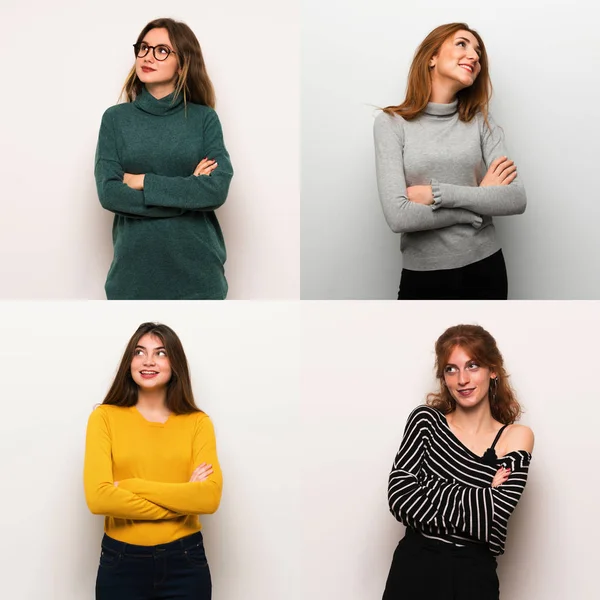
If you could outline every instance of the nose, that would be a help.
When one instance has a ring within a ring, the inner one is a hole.
[[[464,369],[463,369],[459,371],[458,384],[460,386],[465,386],[469,383],[470,379],[468,370]]]
[[[144,360],[144,365],[147,366],[154,365],[155,363],[154,357],[147,355]]]

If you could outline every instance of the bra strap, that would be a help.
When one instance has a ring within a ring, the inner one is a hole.
[[[495,438],[491,447],[491,449],[494,449],[501,435],[504,430],[508,425],[504,425],[498,432]]]

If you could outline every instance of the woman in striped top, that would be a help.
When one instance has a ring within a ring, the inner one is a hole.
[[[521,408],[508,381],[501,354],[493,337],[480,326],[459,325],[447,329],[436,342],[436,369],[440,384],[439,392],[428,396],[426,405],[418,406],[409,416],[402,441],[389,478],[388,498],[391,512],[407,529],[395,552],[383,599],[498,600],[499,590],[495,557],[503,553],[509,518],[524,491],[533,447],[533,433],[528,427],[516,424]]]

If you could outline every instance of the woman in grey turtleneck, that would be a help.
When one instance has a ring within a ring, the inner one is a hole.
[[[503,255],[496,235],[492,217],[524,213],[526,196],[513,162],[507,158],[502,131],[487,112],[491,90],[486,51],[481,37],[462,22],[439,26],[430,33],[418,48],[410,70],[405,101],[401,105],[387,107],[375,120],[374,130],[378,189],[385,217],[391,229],[401,235],[403,266],[398,299],[507,299],[507,276]]]

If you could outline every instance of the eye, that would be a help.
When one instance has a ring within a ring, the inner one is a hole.
[[[148,49],[148,45],[147,44],[142,42],[142,43],[139,44],[140,51],[146,51]]]
[[[473,371],[473,370],[477,370],[479,368],[479,364],[475,362],[471,362],[467,364],[467,369]]]
[[[167,47],[163,45],[160,45],[156,47],[156,51],[162,56],[168,56],[170,52],[170,49]]]
[[[135,350],[134,351],[134,356],[138,356],[143,355],[143,351],[141,349],[137,349]]]
[[[157,353],[157,355],[165,357],[167,356],[167,354],[165,350],[159,350]]]
[[[451,374],[456,372],[457,368],[454,366],[449,365],[445,367],[444,372],[448,374]]]

